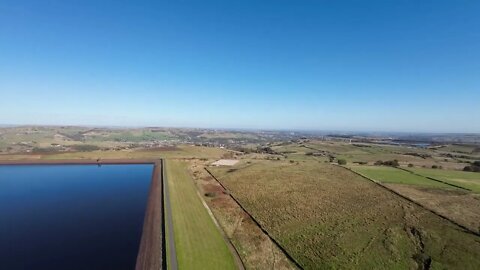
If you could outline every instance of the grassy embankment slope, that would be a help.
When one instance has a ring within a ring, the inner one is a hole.
[[[416,205],[343,168],[314,161],[307,161],[296,164],[280,161],[252,161],[252,165],[234,170],[230,168],[212,168],[213,172],[230,191],[244,206],[281,244],[305,269],[332,268],[381,269],[409,269],[429,266],[433,269],[476,269],[480,263],[480,242],[477,236],[462,231],[459,227]]]
[[[233,257],[228,248],[223,237],[206,210],[197,194],[197,191],[184,163],[180,161],[170,160],[166,160],[166,171],[170,192],[176,250],[179,269],[236,269]]]

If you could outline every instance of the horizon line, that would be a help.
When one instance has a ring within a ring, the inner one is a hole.
[[[328,129],[312,129],[290,128],[292,129],[284,128],[268,128],[264,129],[256,128],[236,128],[214,127],[171,126],[141,125],[136,126],[134,125],[104,125],[82,124],[8,124],[0,123],[0,128],[19,127],[74,127],[95,128],[128,129],[160,128],[169,129],[196,129],[213,130],[236,131],[267,132],[299,132],[312,133],[316,132],[320,133],[335,133],[358,134],[365,133],[370,135],[375,133],[387,135],[390,134],[407,134],[430,135],[480,135],[480,132],[450,132],[428,131],[392,131],[370,130],[350,130]],[[331,134],[329,135],[340,135],[338,134]]]

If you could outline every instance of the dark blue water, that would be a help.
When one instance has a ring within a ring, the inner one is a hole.
[[[67,165],[9,165],[0,167],[0,269],[120,269],[134,269],[140,241],[148,193],[153,171],[153,165]]]

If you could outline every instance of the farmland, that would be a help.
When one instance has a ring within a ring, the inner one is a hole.
[[[306,269],[368,269],[372,268],[393,269],[473,269],[479,264],[480,200],[478,186],[480,173],[461,171],[480,158],[477,144],[437,144],[430,147],[390,144],[376,138],[354,140],[331,137],[307,138],[293,133],[216,131],[212,130],[155,128],[121,129],[70,127],[11,127],[0,129],[0,160],[30,160],[51,161],[63,159],[105,160],[110,159],[167,159],[166,172],[168,176],[174,225],[174,236],[178,265],[183,268],[233,269],[242,264],[247,269],[296,269],[296,263]],[[239,160],[231,163],[215,162],[222,159]],[[394,161],[398,163],[398,167],[386,166]]]
[[[271,161],[258,161],[249,166],[233,170],[222,168],[211,168],[220,180],[244,206],[282,245],[305,269],[322,268],[354,268],[369,269],[374,268],[405,269],[430,264],[434,268],[450,268],[460,265],[465,269],[473,269],[479,264],[480,244],[477,237],[461,230],[453,224],[422,208],[389,192],[341,167],[310,161],[301,162],[297,164]]]

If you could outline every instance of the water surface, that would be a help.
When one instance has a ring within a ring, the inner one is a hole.
[[[0,170],[0,269],[134,269],[140,240],[149,187],[152,177],[153,165],[1,165]]]

